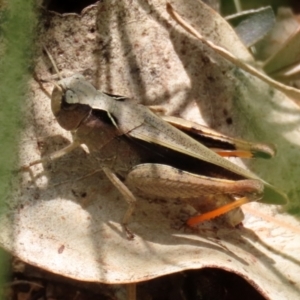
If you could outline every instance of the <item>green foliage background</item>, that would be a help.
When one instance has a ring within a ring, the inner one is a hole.
[[[22,125],[21,106],[24,102],[27,96],[27,85],[31,66],[34,32],[37,22],[34,4],[34,0],[9,0],[5,2],[0,1],[0,207],[2,215],[5,211],[5,204],[9,197],[9,184],[13,175],[12,170],[16,168],[17,152],[19,131]],[[1,281],[3,281],[7,264],[5,257],[2,254],[0,270]]]

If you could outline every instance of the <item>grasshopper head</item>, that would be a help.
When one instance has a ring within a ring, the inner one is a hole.
[[[88,116],[92,108],[88,105],[80,103],[79,98],[76,92],[76,89],[74,89],[64,80],[62,80],[56,84],[53,90],[51,98],[51,108],[53,113],[61,127],[67,130],[74,130],[78,128],[83,120]]]

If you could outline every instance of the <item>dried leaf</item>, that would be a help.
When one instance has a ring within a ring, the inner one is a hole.
[[[120,221],[126,208],[126,203],[101,172],[80,180],[75,180],[96,170],[83,148],[78,150],[48,165],[33,167],[34,183],[28,173],[24,173],[15,184],[15,198],[10,200],[11,214],[1,220],[0,242],[2,246],[15,254],[24,261],[62,275],[82,280],[109,283],[127,283],[141,281],[183,270],[207,267],[218,267],[238,274],[247,280],[268,299],[295,299],[299,294],[299,222],[286,214],[278,214],[277,207],[258,204],[252,204],[245,207],[246,216],[243,227],[232,229],[223,226],[216,221],[203,224],[196,230],[181,228],[182,222],[191,212],[190,208],[181,203],[169,202],[151,202],[141,198],[129,228],[137,235],[133,241],[127,241],[120,225]],[[106,1],[85,10],[81,17],[74,15],[47,15],[47,27],[40,32],[40,39],[53,55],[60,69],[66,74],[81,72],[97,86],[107,92],[128,96],[141,103],[162,105],[168,114],[175,114],[211,126],[224,132],[250,139],[276,143],[278,147],[278,157],[270,162],[258,161],[250,165],[263,177],[289,193],[298,201],[299,155],[298,107],[281,93],[223,59],[211,49],[188,34],[170,18],[162,1],[134,2],[125,1]],[[33,82],[32,100],[28,101],[26,120],[28,125],[24,131],[20,151],[21,163],[26,164],[45,154],[61,148],[69,142],[70,136],[59,127],[50,111],[50,102],[37,82]],[[220,16],[200,2],[176,0],[172,2],[185,18],[200,32],[216,44],[226,48],[242,60],[251,61],[251,57],[230,27]],[[36,72],[39,78],[49,79],[47,59],[41,56],[37,62]],[[51,84],[42,83],[42,87],[50,91]],[[9,227],[11,217],[15,223],[13,228]],[[87,207],[83,208],[80,204],[86,201]]]
[[[262,7],[262,8],[243,11],[239,13],[232,15],[226,17],[226,20],[233,26],[235,31],[239,37],[246,47],[249,47],[253,45],[263,38],[271,30],[275,23],[275,16],[271,6]]]
[[[244,62],[237,57],[236,57],[229,51],[224,48],[217,45],[209,39],[204,38],[201,34],[181,18],[179,14],[174,10],[170,4],[168,3],[167,8],[170,14],[180,25],[197,38],[207,45],[213,49],[222,56],[228,60],[245,71],[253,75],[267,83],[271,86],[284,93],[288,96],[297,101],[299,101],[300,97],[300,92],[298,89],[282,84],[279,82],[274,80],[261,72],[254,67],[249,64]]]
[[[300,34],[300,25],[289,37],[282,45],[280,49],[271,57],[264,63],[264,70],[271,75],[277,77],[281,75],[277,73],[286,73],[285,69],[288,67],[291,69],[291,67],[295,69],[295,65],[299,65],[300,61],[300,38],[299,40]]]

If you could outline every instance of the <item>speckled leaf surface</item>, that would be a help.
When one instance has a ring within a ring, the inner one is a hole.
[[[258,204],[245,205],[245,219],[242,227],[233,229],[216,221],[203,224],[194,230],[182,227],[183,222],[193,211],[182,203],[166,201],[151,201],[140,198],[129,228],[137,235],[133,241],[127,240],[119,223],[126,209],[126,203],[101,172],[81,178],[95,170],[95,166],[84,149],[78,149],[50,164],[32,167],[32,173],[21,174],[14,184],[15,196],[10,202],[11,213],[1,220],[0,238],[2,246],[29,263],[63,275],[82,280],[109,283],[126,283],[146,280],[162,275],[184,270],[213,266],[237,273],[247,280],[268,299],[295,299],[299,293],[300,258],[299,249],[300,239],[299,222],[292,217],[278,211],[278,207]],[[45,15],[45,28],[40,29],[40,41],[48,47],[64,76],[80,72],[98,88],[107,92],[128,96],[143,104],[162,105],[168,114],[173,114],[208,125],[225,133],[257,141],[270,142],[276,144],[278,150],[277,157],[270,161],[257,161],[248,165],[264,178],[289,193],[293,201],[298,199],[297,182],[299,175],[299,108],[282,94],[227,62],[218,55],[182,30],[167,14],[164,1],[106,1],[86,9],[81,16],[73,15]],[[25,126],[20,145],[21,164],[27,164],[43,155],[50,153],[69,144],[71,136],[60,128],[50,110],[50,102],[44,91],[51,92],[52,84],[41,81],[50,78],[48,59],[42,55],[37,59],[36,74],[42,85],[33,80],[31,96],[24,111]],[[173,6],[205,36],[226,48],[245,61],[251,61],[251,57],[231,29],[223,19],[200,2],[172,0]]]

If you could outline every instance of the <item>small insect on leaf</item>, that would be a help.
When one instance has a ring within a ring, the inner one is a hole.
[[[74,75],[68,78],[60,80],[54,87],[51,99],[51,105],[52,111],[59,125],[72,133],[73,141],[69,146],[39,160],[32,162],[29,166],[58,158],[83,144],[88,148],[90,157],[97,164],[97,168],[102,170],[122,195],[128,204],[128,208],[121,222],[130,237],[134,236],[128,230],[127,225],[136,205],[136,195],[141,194],[151,197],[171,200],[180,199],[187,202],[203,214],[192,218],[187,223],[191,226],[227,213],[242,205],[251,201],[260,201],[265,203],[284,204],[288,201],[285,195],[249,171],[238,166],[221,156],[258,157],[269,158],[275,155],[274,147],[263,144],[255,144],[223,135],[206,127],[179,118],[159,116],[143,105],[134,104],[124,97],[115,97],[97,90],[80,75]],[[242,214],[238,217],[228,219],[232,226],[241,222]]]

